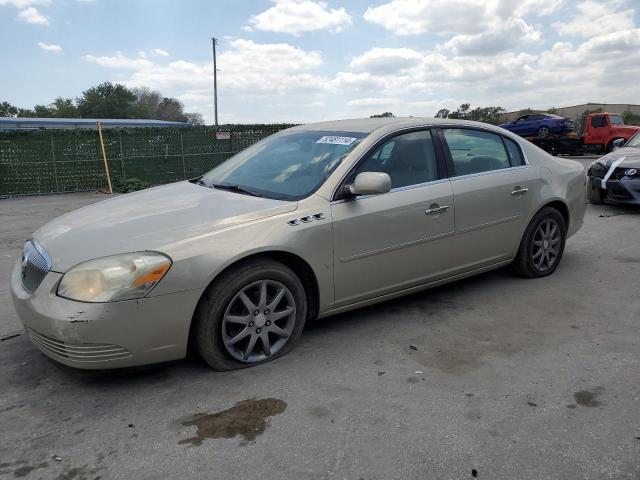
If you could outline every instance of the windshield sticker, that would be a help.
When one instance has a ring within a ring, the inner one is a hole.
[[[324,136],[319,139],[316,143],[321,144],[327,144],[346,145],[350,145],[358,139],[353,137],[329,136]]]

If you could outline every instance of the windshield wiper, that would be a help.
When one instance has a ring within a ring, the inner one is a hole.
[[[245,187],[239,185],[229,184],[212,184],[212,188],[223,190],[226,190],[238,193],[259,197],[263,197],[263,195]]]
[[[196,178],[198,179],[191,180],[191,183],[202,186],[208,187],[208,185],[200,178]]]

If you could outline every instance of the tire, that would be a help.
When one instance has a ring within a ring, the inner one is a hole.
[[[194,317],[193,343],[198,353],[211,368],[218,371],[226,371],[258,365],[272,360],[288,353],[293,347],[301,335],[307,317],[307,302],[304,287],[295,273],[285,265],[268,259],[246,261],[222,274],[207,290],[200,301]],[[262,285],[266,285],[266,294],[262,294]],[[286,315],[292,306],[293,312]],[[273,305],[273,312],[267,309]],[[254,311],[249,311],[248,304]]]
[[[545,207],[534,216],[523,235],[516,257],[512,265],[513,270],[519,275],[526,278],[538,278],[550,275],[554,272],[561,260],[566,240],[566,224],[563,217],[557,209],[550,207]],[[551,229],[553,234],[545,239],[545,232],[549,233]],[[547,230],[547,226],[552,227]]]
[[[551,133],[549,127],[543,126],[539,128],[537,132],[537,136],[540,138],[547,138],[550,134]]]
[[[596,186],[594,186],[591,177],[587,177],[587,199],[589,203],[594,204],[603,204],[603,193],[601,189]]]

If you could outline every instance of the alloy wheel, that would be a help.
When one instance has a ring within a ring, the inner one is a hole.
[[[533,265],[541,272],[545,272],[553,267],[559,257],[561,244],[561,229],[557,222],[553,219],[547,218],[540,223],[534,235],[532,253],[531,253]]]
[[[277,354],[285,345],[294,328],[296,320],[296,305],[291,291],[283,284],[277,281],[264,279],[254,282],[244,287],[231,299],[224,313],[222,324],[222,340],[227,351],[234,359],[247,363],[254,363],[263,361]]]

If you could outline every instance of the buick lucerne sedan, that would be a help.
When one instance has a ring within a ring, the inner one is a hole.
[[[46,355],[69,366],[94,369],[133,366],[183,358],[192,346],[214,370],[229,370],[263,363],[288,353],[299,338],[306,322],[509,265],[522,277],[537,278],[552,274],[561,260],[566,239],[581,227],[585,209],[585,174],[580,163],[552,157],[530,143],[501,128],[473,122],[411,118],[386,118],[327,122],[293,127],[260,141],[197,179],[171,184],[113,198],[59,217],[36,231],[24,246],[22,259],[11,274],[14,305],[33,343]]]

